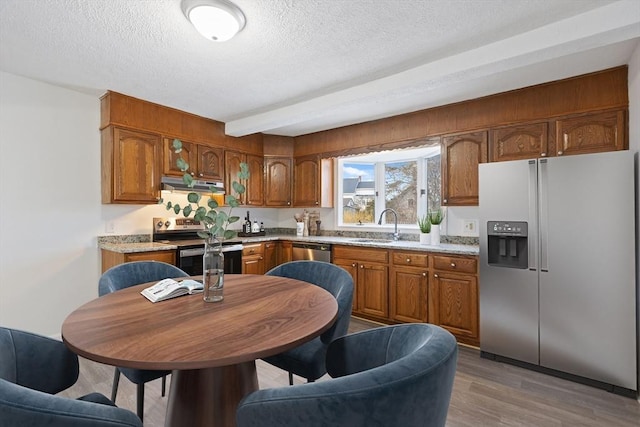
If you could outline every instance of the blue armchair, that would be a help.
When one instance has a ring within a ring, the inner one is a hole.
[[[117,265],[104,272],[99,281],[99,297],[119,290],[143,283],[157,281],[167,278],[187,277],[187,273],[177,267],[163,262],[151,261],[140,261],[136,262],[129,262]],[[162,397],[165,393],[166,376],[171,371],[144,370],[129,368],[116,367],[113,382],[111,400],[115,402],[121,373],[137,386],[137,413],[141,420],[143,419],[144,407],[144,384],[155,379],[162,378]]]
[[[457,344],[455,338],[447,331],[437,326],[428,324],[403,324],[367,330],[340,338],[329,345],[326,362],[328,372],[333,378],[329,380],[286,387],[259,390],[248,395],[240,402],[237,412],[237,427],[276,427],[285,425],[291,427],[356,427],[360,426],[375,427],[445,426],[457,363]]]
[[[54,395],[72,386],[77,381],[79,373],[78,358],[62,342],[46,337],[26,332],[0,327],[0,425],[22,427],[37,426],[70,427],[131,426],[142,427],[142,422],[133,412],[117,407],[102,394],[92,393],[76,400]]]
[[[298,279],[321,287],[331,293],[337,301],[338,307],[337,319],[331,328],[315,339],[283,353],[262,359],[267,362],[289,372],[289,384],[293,384],[293,374],[306,378],[308,382],[312,382],[326,374],[325,357],[328,345],[336,338],[347,334],[351,314],[353,294],[353,280],[350,274],[340,267],[329,263],[316,261],[294,261],[277,266],[265,274],[270,275]]]

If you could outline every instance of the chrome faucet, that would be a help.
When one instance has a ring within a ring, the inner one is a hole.
[[[389,208],[382,210],[378,223],[378,225],[382,225],[382,221],[384,214],[388,211],[389,211],[393,214],[395,219],[394,224],[394,229],[393,238],[394,242],[399,240],[398,225],[398,219],[397,212],[393,209]]]

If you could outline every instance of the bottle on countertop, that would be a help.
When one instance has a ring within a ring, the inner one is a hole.
[[[258,233],[260,231],[260,227],[257,221],[255,219],[251,228],[251,232],[254,233]]]
[[[248,210],[246,215],[245,220],[243,227],[243,231],[246,235],[247,234],[251,233],[252,229],[252,227],[250,219],[250,213]]]
[[[259,231],[261,232],[265,232],[265,230],[264,223],[262,222],[260,222],[260,227]]]

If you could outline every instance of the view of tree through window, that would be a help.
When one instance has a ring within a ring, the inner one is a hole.
[[[400,150],[342,158],[338,160],[339,174],[339,203],[340,212],[339,225],[367,225],[377,224],[378,219],[384,209],[391,208],[397,212],[399,224],[415,226],[418,216],[440,207],[441,180],[440,161],[440,146],[406,150]],[[394,222],[393,214],[387,213],[383,219],[383,223],[390,224]]]
[[[416,202],[417,194],[417,161],[405,162],[388,163],[384,164],[385,172],[385,207],[394,209],[398,216],[398,223],[405,224],[414,224],[417,220]],[[389,212],[386,219],[387,224],[393,222],[392,214]]]

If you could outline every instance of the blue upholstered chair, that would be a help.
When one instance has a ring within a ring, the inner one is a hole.
[[[99,297],[119,290],[143,283],[157,281],[167,278],[187,277],[187,273],[177,267],[163,262],[151,261],[126,262],[115,266],[104,272],[99,281]],[[143,370],[130,368],[116,367],[114,375],[111,400],[115,402],[121,373],[137,386],[137,413],[141,420],[143,419],[144,405],[144,384],[148,382],[162,377],[162,396],[165,395],[166,376],[171,371]]]
[[[445,426],[457,363],[457,344],[455,338],[447,331],[437,326],[428,324],[403,324],[367,330],[340,338],[330,344],[327,353],[327,369],[332,379],[286,387],[259,390],[248,395],[240,402],[237,412],[237,427],[277,427],[281,426],[298,427],[390,427]]]
[[[325,357],[328,345],[335,339],[347,333],[351,314],[353,293],[353,280],[350,274],[340,267],[329,263],[316,261],[293,261],[277,266],[265,274],[270,275],[298,279],[321,287],[333,295],[338,305],[337,319],[332,327],[320,336],[289,351],[263,359],[267,362],[289,372],[289,384],[293,384],[293,374],[306,378],[308,382],[312,382],[326,374]]]
[[[79,373],[78,358],[60,341],[31,333],[0,327],[0,426],[13,427],[45,426],[59,427],[142,426],[141,420],[132,412],[115,406],[109,399],[98,393],[89,394],[76,400],[54,395],[72,386],[77,381]]]

